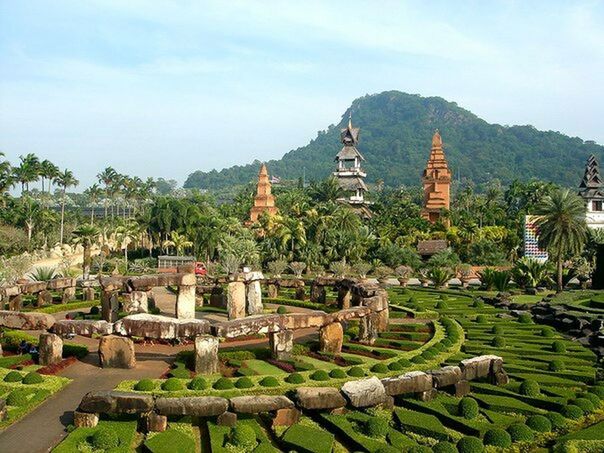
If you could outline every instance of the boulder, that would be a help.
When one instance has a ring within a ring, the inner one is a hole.
[[[324,304],[326,301],[326,290],[325,286],[319,285],[315,281],[311,284],[310,295],[310,302],[320,303]]]
[[[72,334],[90,337],[94,335],[109,335],[113,333],[113,324],[102,320],[57,320],[52,329],[54,333],[61,336],[70,335]]]
[[[64,288],[61,296],[62,303],[67,303],[71,301],[75,300],[76,292],[76,288],[77,287],[74,286],[70,287]]]
[[[17,285],[10,285],[12,286],[7,286],[0,288],[0,292],[2,293],[3,297],[8,298],[10,297],[19,295],[21,292],[21,287]]]
[[[370,345],[374,343],[378,336],[377,325],[379,320],[375,313],[371,313],[361,319],[359,325],[359,342],[361,343]]]
[[[295,392],[295,398],[299,407],[306,410],[315,410],[334,409],[346,406],[346,401],[337,388],[329,387],[298,387]]]
[[[134,368],[136,365],[136,361],[133,341],[129,338],[122,337],[114,335],[107,335],[100,338],[98,351],[100,363],[103,368]]]
[[[282,395],[269,396],[267,395],[257,395],[253,396],[244,396],[234,397],[230,399],[230,404],[233,411],[237,413],[248,413],[246,414],[269,412],[276,411],[280,409],[293,408],[295,404],[289,399]]]
[[[341,309],[346,309],[350,308],[351,305],[352,295],[350,288],[346,287],[339,287],[338,292],[337,298],[338,306]]]
[[[504,370],[500,370],[492,375],[491,378],[491,383],[495,385],[500,386],[507,385],[509,382],[509,378],[507,374]]]
[[[195,308],[196,304],[195,287],[194,285],[188,286],[182,285],[178,287],[178,291],[176,301],[176,317],[179,319],[195,319]]]
[[[39,355],[39,365],[45,366],[54,365],[61,362],[62,360],[63,341],[58,335],[50,333],[42,333],[39,337],[39,343],[38,347]]]
[[[262,291],[261,284],[260,280],[252,280],[247,283],[246,288],[247,312],[250,316],[251,315],[263,314]],[[255,273],[249,273],[252,274],[257,274]]]
[[[341,352],[343,341],[343,331],[342,324],[338,322],[328,324],[322,327],[319,332],[319,337],[320,351],[334,354],[338,354]]]
[[[218,338],[210,335],[203,335],[195,338],[195,346],[194,350],[195,358],[195,372],[201,374],[210,375],[218,372],[219,361],[218,358],[218,352],[219,342]]]
[[[125,295],[123,304],[123,308],[125,312],[134,314],[139,313],[148,313],[148,299],[146,291],[134,291]]]
[[[296,313],[291,313],[282,315],[280,320],[282,328],[294,330],[306,328],[317,328],[321,327],[326,323],[327,315],[324,311],[316,310],[315,311]]]
[[[396,377],[382,379],[381,381],[387,394],[393,396],[414,393],[419,393],[431,390],[433,386],[432,375],[419,371],[412,371]]]
[[[271,332],[269,336],[269,344],[272,358],[279,360],[287,360],[291,358],[293,347],[293,340],[294,336],[293,331],[289,330],[282,330],[284,331]]]
[[[55,290],[59,290],[73,287],[76,288],[76,279],[72,278],[57,278],[51,280],[47,282],[48,289]]]
[[[101,311],[102,319],[108,322],[112,323],[118,321],[118,314],[119,308],[118,293],[115,291],[109,291],[103,290],[101,294]]]
[[[23,306],[23,299],[21,294],[17,294],[17,295],[9,297],[9,301],[8,306],[10,311],[17,311],[17,312],[21,310]]]
[[[216,424],[220,426],[234,427],[236,425],[237,421],[237,414],[232,412],[226,411],[218,416],[217,419]]]
[[[155,405],[156,411],[160,414],[168,416],[180,416],[187,415],[191,416],[208,417],[217,416],[227,411],[229,404],[228,400],[224,398],[211,396],[201,396],[199,397],[181,397],[175,398],[163,397],[157,398]]]
[[[462,378],[466,380],[473,380],[487,377],[491,371],[491,361],[502,358],[494,355],[483,355],[463,360],[459,364],[462,374]]]
[[[111,391],[94,391],[86,394],[81,401],[78,410],[82,412],[95,413],[120,413],[131,414],[144,413],[152,411],[154,407],[154,400],[152,395],[131,392]]]
[[[459,366],[447,366],[437,370],[433,370],[429,372],[433,378],[433,383],[435,388],[441,388],[450,386],[455,384],[461,380],[462,376],[461,370]]]
[[[244,318],[245,316],[245,308],[246,304],[245,295],[245,284],[239,281],[229,282],[227,289],[227,308],[229,320]]]
[[[389,309],[385,309],[375,313],[376,326],[376,330],[379,332],[385,332],[388,330],[389,322]]]
[[[437,390],[433,388],[427,391],[417,394],[417,399],[424,402],[428,402],[432,400],[437,396],[438,392]]]
[[[453,393],[455,397],[461,397],[465,396],[469,394],[471,390],[470,386],[470,382],[466,380],[461,380],[459,381],[453,385]]]
[[[47,282],[43,281],[39,281],[41,282],[30,282],[20,285],[21,293],[26,294],[34,294],[38,293],[47,289]]]
[[[93,413],[83,412],[76,410],[74,413],[74,426],[77,428],[83,427],[86,428],[93,428],[97,426],[99,420],[99,416],[97,413]]]
[[[267,286],[267,294],[268,298],[278,298],[279,296],[279,288],[277,285],[270,283]]]
[[[359,306],[349,308],[337,311],[328,315],[328,322],[345,322],[354,319],[359,319],[371,314],[371,310],[369,307]]]
[[[344,395],[352,406],[356,408],[361,408],[375,406],[383,403],[386,399],[386,394],[385,389],[382,383],[377,377],[374,376],[370,378],[347,382],[342,386],[341,390]]]
[[[36,304],[38,307],[51,304],[53,300],[53,297],[51,292],[47,290],[44,290],[37,293],[37,297]]]
[[[193,338],[210,332],[210,326],[209,321],[202,319],[178,319],[164,316],[142,313],[124,317],[114,325],[114,331],[122,335],[156,339],[164,339]]]
[[[13,329],[28,330],[48,330],[54,325],[55,321],[54,317],[50,314],[31,312],[17,312],[2,310],[0,310],[0,326]]]
[[[278,409],[275,413],[273,417],[271,425],[273,428],[283,426],[288,427],[293,425],[299,422],[301,414],[299,410],[295,408],[285,408],[283,409]]]
[[[150,412],[144,416],[144,428],[145,432],[162,432],[166,430],[168,422],[167,416],[158,414],[154,412]]]

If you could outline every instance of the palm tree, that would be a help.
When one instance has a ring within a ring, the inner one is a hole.
[[[59,173],[59,168],[49,160],[43,160],[39,166],[39,174],[41,178],[41,183],[42,185],[41,190],[44,194],[44,185],[45,179],[48,180],[48,192],[50,193],[51,189],[51,185],[53,180]]]
[[[14,173],[15,179],[21,183],[22,193],[29,192],[29,183],[37,180],[39,176],[40,160],[32,153],[30,153],[25,156],[20,156],[21,163],[18,167],[14,168]]]
[[[588,232],[585,217],[585,206],[582,199],[568,190],[557,189],[543,199],[542,203],[538,208],[536,225],[539,232],[539,246],[547,250],[551,257],[555,260],[557,269],[557,291],[561,292],[563,288],[563,261],[581,252],[587,239]]]
[[[55,177],[55,181],[61,189],[61,210],[60,243],[62,246],[64,239],[64,218],[65,204],[66,188],[76,186],[80,183],[74,176],[72,172],[66,169],[61,174],[61,172]]]
[[[111,167],[106,167],[101,173],[97,174],[97,180],[104,185],[105,195],[107,198],[110,194],[110,188],[112,184],[114,179],[117,175],[117,172]],[[105,203],[105,213],[104,217],[107,218],[107,214],[108,214],[107,210],[108,206]]]
[[[188,248],[193,246],[193,242],[187,239],[187,238],[184,234],[180,234],[176,231],[173,231],[170,235],[170,239],[164,241],[162,245],[164,248],[173,247],[176,249],[176,255],[179,256],[183,253],[184,249]]]
[[[5,206],[5,200],[4,196],[7,191],[14,183],[13,170],[8,160],[0,160],[0,200],[3,207]],[[0,152],[0,158],[5,157],[4,153]]]
[[[103,192],[98,184],[94,183],[94,184],[84,191],[84,193],[88,198],[89,204],[91,211],[91,215],[90,224],[93,225],[94,223],[94,216],[96,204],[100,198]]]
[[[133,242],[140,233],[141,229],[139,225],[133,220],[129,220],[124,222],[116,228],[115,232],[121,248],[124,250],[124,258],[126,269],[128,269],[128,248],[129,244]]]
[[[86,280],[89,278],[91,263],[91,247],[99,235],[99,230],[92,225],[82,225],[73,232],[75,236],[75,242],[81,244],[83,248],[83,261],[82,265],[83,273],[83,279]]]

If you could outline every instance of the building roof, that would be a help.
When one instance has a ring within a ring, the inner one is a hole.
[[[344,160],[353,160],[357,158],[364,161],[365,159],[355,146],[350,145],[346,146],[346,144],[335,157],[335,161]]]
[[[583,178],[579,186],[579,195],[586,199],[600,198],[604,198],[604,184],[603,184],[599,169],[599,165],[594,155],[590,155],[587,161]]]
[[[420,255],[425,256],[430,256],[436,254],[436,253],[447,249],[448,245],[446,240],[427,240],[423,241],[419,241],[417,246],[417,250]]]
[[[362,178],[358,177],[339,177],[338,180],[340,187],[345,190],[356,190],[360,188],[365,191],[368,190]]]

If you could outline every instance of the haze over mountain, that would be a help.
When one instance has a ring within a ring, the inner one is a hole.
[[[497,178],[506,183],[519,179],[538,178],[575,188],[580,181],[587,156],[594,153],[600,161],[604,153],[604,147],[593,142],[551,131],[540,131],[531,126],[508,126],[490,124],[454,103],[438,97],[426,97],[394,91],[388,91],[355,99],[337,125],[331,125],[308,144],[285,154],[281,159],[267,162],[271,174],[287,179],[295,179],[305,175],[307,181],[325,178],[334,170],[333,158],[341,147],[339,140],[340,128],[346,124],[351,109],[353,125],[361,128],[359,149],[366,159],[363,165],[367,172],[369,182],[383,181],[387,186],[413,185],[418,184],[421,173],[429,154],[434,129],[439,129],[443,138],[446,154],[455,178],[467,178],[478,184]],[[196,171],[188,176],[184,188],[218,189],[255,180],[261,162],[256,161],[251,165],[238,166],[208,172]]]

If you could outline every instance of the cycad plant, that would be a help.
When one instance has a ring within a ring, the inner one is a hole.
[[[361,279],[365,279],[372,268],[372,264],[365,262],[359,262],[353,265],[353,270]]]
[[[428,274],[429,279],[432,281],[436,288],[441,288],[446,287],[449,281],[453,278],[454,274],[449,268],[445,267],[433,267],[429,269]]]
[[[276,278],[280,278],[284,271],[287,269],[288,265],[286,261],[284,260],[276,260],[268,263],[268,269],[272,276]]]
[[[543,262],[530,258],[524,257],[518,260],[517,260],[511,272],[514,281],[520,288],[534,288],[542,285],[546,285],[552,282],[550,275],[552,271],[551,267],[547,262]]]
[[[335,277],[340,278],[342,278],[346,276],[350,271],[350,267],[344,258],[340,261],[332,262],[329,267],[331,272],[333,273]]]
[[[289,268],[291,269],[294,274],[296,278],[301,278],[303,272],[307,265],[303,262],[293,262],[289,264]]]
[[[493,268],[486,267],[482,271],[478,272],[479,277],[482,284],[487,291],[491,291],[494,286],[494,278],[496,270]]]
[[[510,279],[511,275],[509,271],[503,270],[499,271],[495,270],[493,274],[493,285],[496,290],[500,292],[506,292],[509,287]]]

